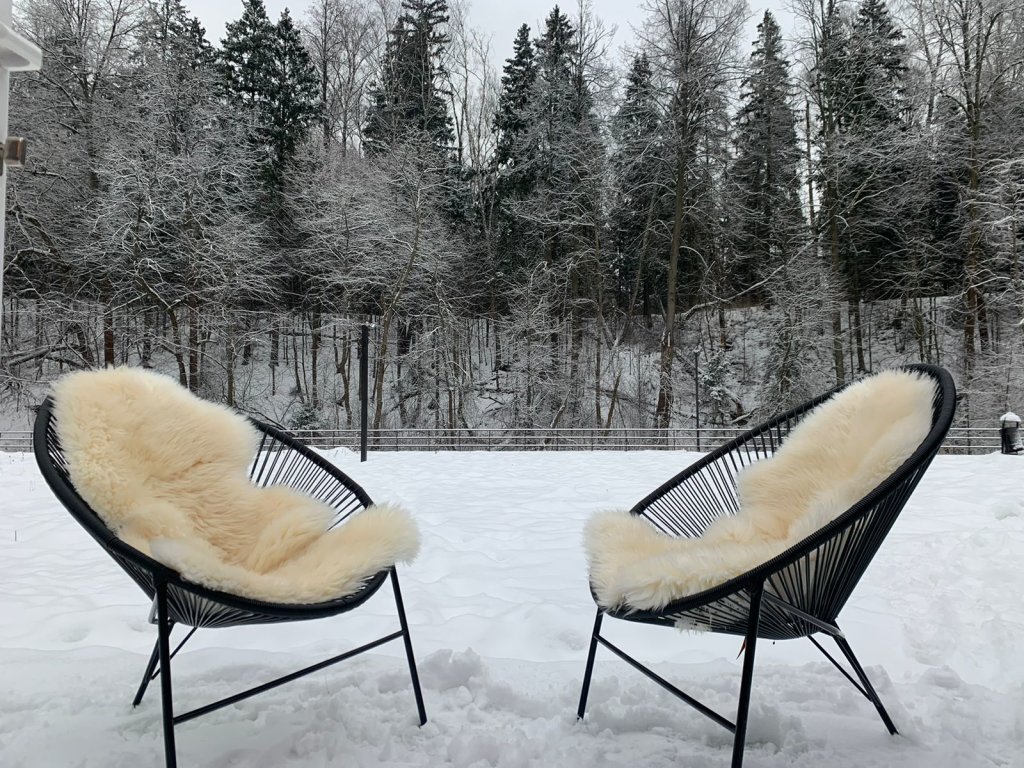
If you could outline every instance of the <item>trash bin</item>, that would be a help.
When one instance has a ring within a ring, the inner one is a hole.
[[[1021,418],[1012,412],[1008,412],[1001,417],[1001,453],[1015,455],[1024,451],[1024,443],[1021,438],[1020,431]]]

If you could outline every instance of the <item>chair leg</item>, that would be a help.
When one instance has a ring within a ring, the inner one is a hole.
[[[158,639],[154,644],[153,650],[148,662],[136,694],[132,702],[132,707],[137,707],[141,702],[147,689],[149,683],[153,676],[159,656],[159,634]]]
[[[419,679],[403,602],[399,585],[396,568],[392,567],[390,574],[405,647],[409,665],[419,718],[419,725],[423,726],[427,721],[420,683]]]
[[[176,768],[176,753],[174,733],[171,672],[171,655],[169,645],[171,622],[169,615],[167,601],[167,583],[157,583],[157,590],[158,646],[160,666],[163,729],[166,764],[167,768]]]
[[[880,698],[870,682],[865,672],[853,652],[847,640],[843,637],[835,636],[834,640],[849,662],[857,675],[865,691],[869,694],[868,698],[874,705],[887,729],[891,735],[897,735],[898,731],[881,702]]]
[[[763,591],[763,583],[751,590],[748,624],[745,640],[745,648],[737,716],[735,727],[734,746],[731,767],[736,768],[741,768],[742,766],[753,672],[761,602]]]
[[[154,644],[154,648],[152,653],[142,680],[133,702],[133,707],[140,704],[149,684],[158,675],[157,663],[159,656],[159,640]],[[199,627],[193,626],[170,654],[170,658],[173,659],[181,649],[195,633]],[[167,633],[169,641],[175,625],[172,620],[169,624]]]
[[[599,608],[597,611],[596,618],[592,635],[579,704],[577,713],[578,719],[583,719],[587,702],[592,674],[595,660],[599,634],[603,619],[603,611]]]

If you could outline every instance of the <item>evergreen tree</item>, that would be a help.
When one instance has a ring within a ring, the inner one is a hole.
[[[663,254],[669,249],[664,235],[668,228],[665,222],[671,216],[665,191],[671,171],[667,163],[661,110],[654,85],[652,69],[648,56],[643,53],[634,58],[629,71],[622,102],[613,119],[612,130],[616,145],[612,160],[615,182],[615,200],[612,216],[616,257],[614,264],[619,297],[631,313],[636,301],[640,300],[643,316],[650,318],[652,293],[664,282]]]
[[[517,55],[508,61],[501,108],[495,120],[499,144],[511,165],[499,164],[497,187],[498,202],[503,221],[499,244],[504,263],[511,269],[532,269],[539,259],[548,265],[562,261],[572,249],[568,241],[572,221],[586,214],[583,188],[593,175],[585,166],[604,150],[593,148],[597,134],[590,108],[590,96],[579,74],[576,30],[567,16],[556,5],[545,21],[545,32],[530,47],[525,26],[517,34]]]
[[[318,82],[308,54],[302,43],[299,31],[295,26],[286,8],[274,29],[271,48],[270,90],[268,94],[267,112],[269,119],[267,126],[267,137],[274,152],[275,164],[279,169],[295,155],[298,146],[306,137],[311,127],[319,117]]]
[[[533,45],[529,37],[530,27],[524,23],[519,29],[513,45],[513,55],[506,61],[503,71],[498,109],[493,123],[496,136],[494,160],[499,175],[498,184],[499,197],[510,195],[522,197],[532,190],[534,180],[530,171],[531,157],[535,155],[536,147],[530,140],[530,121],[528,110],[534,90],[537,74]]]
[[[819,129],[815,137],[817,166],[813,170],[813,178],[820,191],[818,211],[811,210],[812,233],[824,257],[825,275],[838,284],[841,273],[840,259],[842,214],[838,182],[840,132],[845,123],[848,107],[848,75],[850,70],[847,62],[849,37],[846,23],[837,0],[828,0],[812,11],[814,35],[810,94],[816,108]],[[833,364],[836,384],[843,384],[846,379],[846,360],[843,348],[843,325],[840,311],[838,291],[829,291],[823,296],[830,318]]]
[[[494,209],[496,270],[508,277],[536,246],[536,238],[531,236],[534,228],[517,215],[517,207],[534,192],[537,180],[536,157],[539,149],[532,123],[531,106],[535,93],[537,70],[534,46],[530,38],[530,27],[524,24],[518,30],[513,45],[513,54],[504,65],[498,106],[492,125],[495,136],[495,146],[492,171]],[[493,292],[495,306],[497,302],[497,292]]]
[[[224,74],[226,91],[229,98],[235,105],[258,112],[266,109],[270,93],[273,87],[272,78],[273,63],[272,56],[274,27],[269,18],[262,0],[243,0],[243,13],[239,20],[227,23],[226,32],[219,54]]]
[[[205,35],[205,31],[196,18],[190,16],[181,0],[150,0],[146,17],[141,26],[139,54],[144,63],[155,54],[161,63],[168,64],[182,70],[209,70],[215,62],[215,54]]]
[[[558,174],[557,167],[562,159],[552,150],[566,127],[582,117],[573,97],[574,78],[572,56],[576,32],[570,20],[556,5],[546,19],[544,33],[535,43],[539,61],[536,98],[532,118],[543,133],[542,149],[544,153],[542,173],[551,182]]]
[[[893,294],[898,285],[907,225],[903,186],[907,181],[906,153],[913,148],[907,140],[903,88],[907,57],[900,33],[895,27],[883,0],[862,0],[856,15],[845,15],[836,4],[825,18],[819,59],[820,183],[822,187],[822,210],[831,264],[841,280],[843,294],[848,303],[849,322],[858,371],[867,371],[861,319],[861,302]],[[833,316],[833,329],[838,329],[838,315]],[[842,368],[837,356],[837,379]]]
[[[898,282],[904,245],[904,217],[897,215],[904,207],[902,187],[907,182],[905,157],[908,149],[904,80],[907,70],[907,56],[902,33],[895,27],[884,0],[862,0],[850,32],[848,117],[844,127],[846,156],[840,182],[850,201],[846,222],[847,226],[843,262],[853,301],[891,295]]]
[[[561,262],[573,250],[568,239],[572,221],[589,217],[598,201],[587,199],[593,169],[588,167],[604,151],[598,145],[597,127],[591,109],[592,100],[584,80],[579,57],[577,32],[569,18],[556,5],[546,19],[544,33],[535,43],[538,59],[538,73],[529,113],[533,134],[529,141],[537,147],[534,157],[534,171],[537,181],[534,205],[530,214],[533,221],[544,221],[544,261],[549,264]]]
[[[903,33],[895,26],[885,0],[862,0],[851,31],[850,54],[852,89],[850,104],[851,122],[869,131],[878,127],[886,128],[899,123],[905,116],[905,95],[904,80],[908,70],[906,46],[903,42]]]
[[[319,114],[316,76],[287,8],[282,14],[277,24],[272,24],[267,16],[262,0],[244,0],[242,18],[227,25],[220,55],[228,100],[249,113],[255,124],[254,140],[267,151],[268,162],[264,170],[264,182],[269,191],[279,189],[286,167],[294,158],[296,150]]]
[[[800,152],[796,131],[796,117],[790,103],[792,87],[782,46],[781,32],[772,14],[766,11],[758,30],[759,34],[751,60],[751,73],[744,83],[746,90],[737,118],[736,135],[736,157],[732,170],[732,180],[736,190],[734,202],[734,245],[739,258],[733,272],[739,288],[747,288],[792,255],[802,224],[799,199],[800,181],[798,171]]]
[[[367,152],[372,155],[385,152],[396,144],[406,141],[422,142],[431,147],[444,159],[450,154],[454,138],[452,123],[445,98],[445,73],[442,63],[445,46],[450,42],[444,27],[449,23],[446,0],[402,0],[400,16],[389,34],[379,82],[372,90],[364,137]]]

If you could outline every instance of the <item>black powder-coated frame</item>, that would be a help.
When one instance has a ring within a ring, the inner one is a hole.
[[[604,647],[679,698],[734,734],[732,768],[742,767],[756,645],[758,638],[777,640],[807,637],[877,710],[890,735],[898,732],[837,622],[837,616],[940,447],[951,424],[956,407],[956,390],[949,372],[935,365],[911,365],[901,369],[922,374],[936,382],[936,395],[932,404],[932,426],[927,436],[910,458],[867,496],[830,523],[770,561],[709,590],[674,601],[660,610],[635,610],[626,606],[597,608],[577,715],[584,717],[598,644]],[[842,388],[837,388],[733,439],[660,486],[630,510],[670,536],[698,537],[718,517],[739,512],[735,478],[745,466],[772,455],[790,432],[806,415]],[[671,684],[600,635],[604,615],[625,620],[671,627],[680,623],[708,631],[743,636],[744,652],[737,715],[734,723]],[[820,632],[831,637],[853,672],[849,671],[813,636]]]
[[[355,593],[339,599],[310,605],[269,603],[214,590],[185,580],[180,574],[122,542],[79,495],[70,479],[67,460],[60,446],[52,399],[47,397],[38,410],[34,428],[34,455],[45,481],[69,512],[144,591],[152,602],[150,620],[157,625],[158,637],[132,705],[139,706],[150,681],[160,676],[165,759],[168,768],[177,766],[174,726],[401,638],[405,647],[420,725],[427,719],[396,567],[391,567],[372,576]],[[401,629],[360,647],[237,694],[181,714],[174,715],[170,661],[199,628],[287,622],[324,618],[344,613],[362,605],[390,578]],[[306,494],[332,507],[336,513],[331,527],[340,525],[372,504],[369,495],[348,476],[291,435],[268,424],[251,420],[262,438],[249,475],[258,486],[284,485]],[[192,628],[171,652],[170,635],[175,624]]]

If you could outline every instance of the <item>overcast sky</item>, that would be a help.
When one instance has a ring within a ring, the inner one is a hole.
[[[538,36],[543,20],[558,0],[469,0],[471,24],[492,36],[493,65],[500,70],[504,61],[511,53],[515,32],[522,23],[528,23],[534,36]],[[593,10],[608,28],[617,27],[614,43],[615,49],[633,41],[632,26],[638,25],[643,19],[642,0],[592,0]],[[208,38],[213,45],[219,46],[227,22],[237,20],[242,14],[242,0],[185,0],[185,4],[199,19],[206,29]],[[749,0],[753,13],[749,28],[747,46],[752,43],[756,33],[756,25],[766,6],[773,8],[786,36],[791,32],[788,13],[784,9],[785,0]],[[305,17],[307,0],[264,0],[271,21],[276,21],[283,9],[288,8],[296,22]],[[577,0],[562,0],[561,7],[571,16],[575,14]]]

